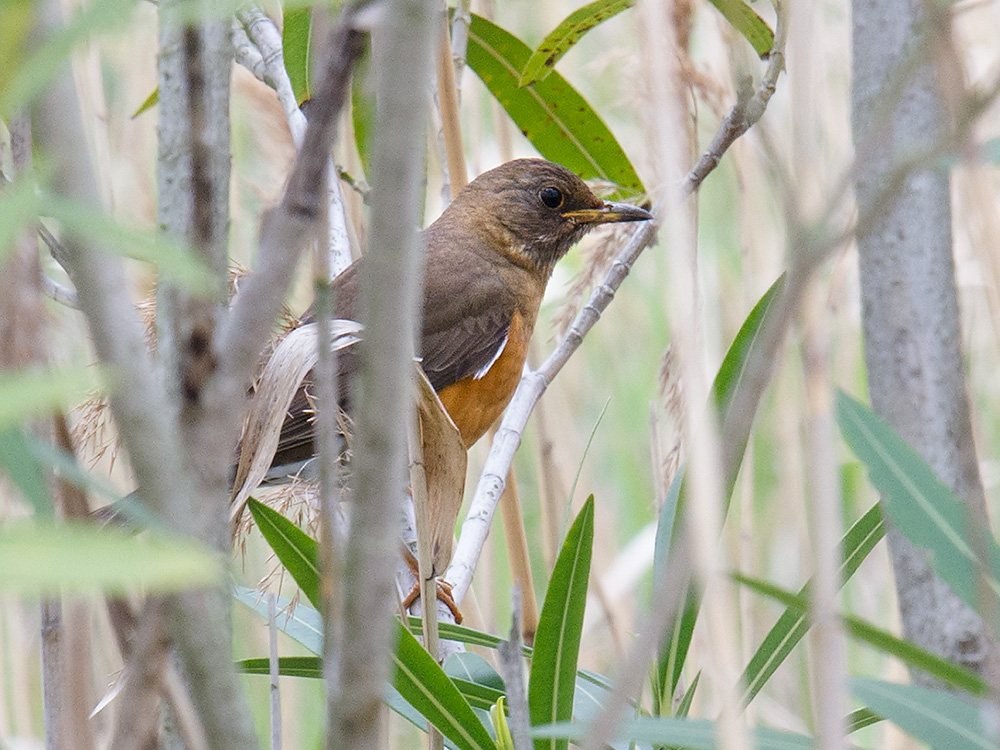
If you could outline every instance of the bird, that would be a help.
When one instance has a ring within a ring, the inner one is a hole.
[[[652,215],[642,207],[599,199],[578,175],[558,164],[537,157],[509,161],[480,175],[464,187],[436,220],[422,232],[423,291],[417,352],[421,367],[459,433],[466,450],[478,441],[502,414],[520,380],[545,289],[557,263],[590,229],[603,224],[652,220]],[[309,377],[296,393],[282,425],[270,475],[308,464],[315,452]],[[357,320],[359,271],[365,262],[362,256],[332,281],[336,318]],[[433,544],[435,573],[441,573],[450,558],[454,527],[461,500],[442,512]],[[351,384],[359,364],[355,345],[338,351],[337,362],[341,407],[351,412]],[[300,318],[303,325],[315,320],[311,309]]]
[[[437,219],[423,231],[424,282],[417,353],[424,372],[469,449],[502,414],[519,382],[545,289],[556,264],[587,231],[601,224],[652,220],[652,215],[640,206],[600,200],[579,176],[557,163],[537,158],[515,159],[485,172],[465,186]],[[289,409],[272,465],[294,465],[313,456],[313,430],[308,399],[300,392]],[[356,320],[359,276],[363,256],[334,279],[335,317]],[[349,350],[338,355],[338,372],[342,401],[349,401],[351,381],[358,366],[357,354]],[[300,318],[304,324],[314,319],[311,310]]]

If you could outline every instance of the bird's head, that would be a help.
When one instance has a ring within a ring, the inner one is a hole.
[[[459,221],[466,226],[470,226],[496,250],[518,264],[548,275],[558,260],[593,226],[606,223],[651,220],[653,215],[643,209],[629,204],[606,202],[596,197],[579,177],[560,165],[541,159],[518,159],[506,163],[480,175],[462,190],[439,220],[448,223]]]

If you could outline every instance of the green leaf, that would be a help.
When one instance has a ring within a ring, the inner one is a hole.
[[[871,482],[882,495],[882,508],[901,532],[913,543],[930,551],[929,561],[934,569],[956,594],[974,609],[980,608],[980,575],[994,600],[989,606],[995,607],[1000,588],[997,575],[1000,570],[1000,548],[987,529],[977,529],[966,513],[964,505],[938,477],[926,462],[885,422],[869,408],[839,391],[837,398],[837,418],[845,440],[868,470]],[[989,559],[982,562],[976,553],[981,548]],[[974,534],[979,537],[976,544],[971,540]]]
[[[654,590],[659,590],[659,583],[666,570],[669,552],[678,515],[679,505],[685,470],[682,465],[672,481],[658,515],[657,526],[654,546],[653,579]],[[669,715],[672,711],[672,696],[675,673],[679,675],[679,670],[675,670],[677,662],[677,653],[675,649],[682,644],[675,627],[674,637],[665,638],[658,652],[652,681],[655,699],[653,709],[655,715]]]
[[[578,656],[586,599],[592,548],[594,499],[592,494],[586,501],[566,537],[553,570],[539,619],[529,677],[528,701],[532,725],[554,723],[572,718]],[[535,744],[536,750],[547,747],[557,750],[568,747],[564,740],[540,741]]]
[[[931,747],[941,750],[998,750],[997,738],[985,728],[983,706],[968,702],[946,691],[910,685],[900,685],[869,679],[851,679],[851,692],[874,711]]]
[[[0,532],[0,589],[27,594],[55,594],[64,591],[122,594],[139,588],[167,592],[217,585],[222,579],[223,566],[218,556],[203,546],[187,540],[149,533],[138,536],[116,528],[66,522],[58,524],[24,523],[10,524]]]
[[[720,425],[731,439],[735,434],[728,418],[729,406],[735,393],[742,387],[749,363],[762,343],[762,333],[783,290],[786,276],[782,273],[772,284],[752,309],[729,347],[713,383],[712,396],[718,412]],[[669,706],[671,698],[678,686],[698,616],[700,598],[693,589],[689,589],[680,615],[669,637],[661,645],[657,659],[657,691],[661,696],[663,707]],[[737,457],[730,469],[725,485],[726,513],[749,437],[750,424],[748,420],[744,433],[738,436],[739,447],[735,453]],[[677,502],[680,513],[683,509],[686,493],[682,482]]]
[[[153,108],[158,102],[159,91],[157,86],[139,106],[132,115],[131,120],[136,118],[145,112]]]
[[[490,717],[497,740],[497,745],[499,750],[516,750],[507,719],[506,712],[506,701],[505,696],[501,696],[495,705],[490,707],[489,712]]]
[[[294,603],[288,598],[277,596],[276,601],[277,616],[276,621],[277,628],[299,643],[316,656],[322,656],[323,634],[322,620],[318,611],[307,605],[300,603]],[[232,590],[234,598],[262,618],[265,622],[269,621],[268,603],[264,594],[255,589],[235,585]]]
[[[311,7],[284,7],[282,29],[283,52],[285,67],[299,105],[311,97]]]
[[[276,511],[253,498],[249,498],[248,507],[255,522],[278,559],[293,578],[312,605],[318,609],[321,607],[321,576],[319,568],[319,552],[317,542]]]
[[[393,658],[394,668],[393,684],[406,701],[419,712],[448,739],[462,750],[488,749],[495,750],[496,746],[488,732],[453,682],[413,635],[396,622],[395,627],[399,640],[397,650]]]
[[[782,273],[757,302],[744,322],[726,353],[712,386],[712,392],[719,416],[719,423],[724,429],[729,427],[729,409],[734,395],[743,385],[746,374],[754,353],[762,344],[761,337],[785,285],[786,273]],[[739,472],[741,461],[737,460],[731,468],[727,479],[726,492],[727,504]],[[748,420],[745,434],[741,434],[736,454],[742,458],[749,436],[750,425]]]
[[[532,54],[522,71],[518,83],[522,87],[544,79],[551,73],[555,65],[570,48],[591,29],[634,5],[636,0],[598,0],[582,7],[572,13],[551,32],[546,37]]]
[[[757,54],[761,57],[767,56],[773,48],[774,42],[774,33],[765,21],[746,3],[741,0],[709,0],[719,10],[731,25],[735,28],[750,42]]]
[[[52,515],[52,504],[42,464],[31,450],[30,443],[22,430],[17,428],[9,428],[0,432],[0,462],[10,478],[21,492],[24,498],[32,507],[36,515],[48,517]]]
[[[371,50],[370,43],[366,42],[366,50],[358,60],[352,77],[351,100],[351,112],[355,143],[364,174],[371,180],[371,146],[376,116],[375,98],[371,82]]]
[[[5,430],[17,425],[26,418],[42,415],[71,404],[95,390],[100,382],[100,371],[92,367],[77,366],[51,370],[33,369],[0,372],[0,430]]]
[[[616,184],[619,188],[610,198],[622,199],[644,194],[645,190],[633,166],[612,133],[583,97],[555,71],[543,81],[524,88],[519,86],[520,73],[530,57],[531,50],[515,36],[477,15],[473,15],[469,31],[467,62],[527,138],[543,157],[561,164],[585,179],[600,179]]]
[[[623,722],[615,738],[622,742],[643,742],[658,746],[666,746],[691,750],[715,750],[720,747],[717,743],[717,726],[711,721],[663,717],[652,718],[642,717]],[[750,732],[756,750],[813,750],[812,739],[803,735],[763,728],[759,728]],[[580,742],[588,735],[589,727],[578,723],[561,723],[534,727],[532,733],[537,742],[539,738],[562,738]]]
[[[846,632],[852,637],[866,643],[883,652],[899,659],[909,666],[914,667],[944,682],[977,695],[986,696],[990,689],[985,681],[971,670],[954,663],[854,616],[840,615]],[[808,596],[801,594],[797,595],[767,582],[739,574],[733,574],[733,579],[756,592],[777,600],[808,617],[809,607]]]
[[[317,656],[297,656],[293,657],[278,657],[278,671],[281,676],[298,677],[317,679],[322,679],[323,675],[321,658]],[[270,662],[268,658],[252,658],[236,661],[236,669],[244,674],[270,675]]]
[[[746,706],[756,695],[806,633],[809,626],[806,614],[799,609],[788,607],[765,637],[747,665],[740,682],[745,687],[741,703]],[[847,531],[842,541],[844,560],[837,577],[843,584],[852,577],[862,562],[885,534],[885,526],[879,506],[875,505]],[[804,596],[808,591],[809,582],[798,593]]]
[[[844,723],[846,733],[850,734],[877,723],[884,719],[867,708],[862,708],[851,712],[847,717]]]
[[[215,288],[215,278],[210,268],[190,250],[162,235],[155,235],[123,225],[109,218],[98,210],[52,194],[43,195],[42,213],[59,220],[65,229],[87,240],[99,249],[124,257],[151,263],[167,278],[193,292],[208,293]]]
[[[675,715],[680,718],[685,718],[688,716],[690,709],[702,673],[699,669],[679,704]]]

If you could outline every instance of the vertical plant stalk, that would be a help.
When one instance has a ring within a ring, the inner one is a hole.
[[[277,625],[276,598],[274,594],[268,593],[269,668],[270,724],[270,750],[281,750],[282,740],[281,707],[279,684],[279,668],[277,638]]]
[[[521,623],[524,642],[529,646],[533,645],[539,614],[534,593],[534,585],[523,515],[517,490],[514,466],[510,466],[505,486],[500,499],[500,505],[504,536],[512,581],[520,587],[523,613],[518,619]]]
[[[468,181],[459,112],[459,95],[456,80],[449,29],[448,17],[445,13],[441,15],[436,55],[437,98],[442,122],[442,130],[449,181],[450,196],[453,200]]]
[[[123,687],[118,699],[118,719],[111,745],[112,750],[142,750],[157,738],[160,724],[160,697],[170,649],[170,639],[165,626],[166,616],[164,601],[161,597],[148,597],[130,639],[129,649],[123,649],[125,665],[122,677]]]
[[[834,436],[833,387],[830,369],[830,347],[829,314],[822,288],[814,281],[804,300],[804,379],[806,403],[808,497],[810,501],[810,534],[814,573],[811,592],[813,683],[813,694],[819,699],[815,701],[817,747],[821,750],[839,750],[844,747],[845,733],[844,718],[847,714],[846,682],[847,670],[845,637],[838,615],[838,601],[841,588],[838,572],[842,555],[839,541],[842,535],[840,482]]]
[[[354,461],[354,506],[345,562],[343,647],[341,655],[340,698],[331,715],[326,748],[373,748],[379,747],[381,704],[393,646],[391,614],[395,606],[394,563],[397,554],[399,507],[406,488],[407,428],[400,416],[412,410],[412,363],[421,272],[418,226],[423,173],[425,93],[430,76],[434,35],[433,12],[435,4],[430,0],[393,0],[382,7],[381,26],[372,40],[378,108],[373,148],[373,183],[379,186],[372,199],[370,243],[360,281],[360,317],[366,331],[361,346]]]
[[[906,173],[898,199],[859,231],[858,240],[865,349],[872,406],[920,453],[948,486],[967,504],[971,518],[985,518],[985,499],[974,447],[965,379],[951,234],[951,211],[948,174],[928,167]],[[858,165],[854,184],[860,213],[874,205],[896,162],[947,133],[949,125],[938,76],[926,53],[941,29],[929,23],[929,9],[907,0],[853,2],[852,126],[855,143],[878,143]],[[908,640],[984,674],[993,648],[978,617],[931,571],[925,555],[893,528],[888,535],[904,629]],[[898,90],[890,116],[879,122],[887,90]],[[914,679],[927,684],[928,678],[917,673]],[[916,53],[915,64],[906,63]]]
[[[44,326],[46,315],[40,293],[41,271],[34,231],[32,227],[24,229],[16,238],[13,250],[0,269],[0,370],[24,368],[41,365],[44,361]],[[40,602],[40,645],[43,719],[45,731],[45,746],[47,750],[58,748],[64,723],[68,721],[67,695],[63,682],[64,645],[63,641],[62,604],[58,596]],[[28,174],[32,167],[31,121],[26,115],[20,114],[10,118],[9,127],[13,166],[16,175]]]
[[[42,682],[42,697],[44,728],[44,740],[46,750],[59,750],[64,733],[63,728],[67,713],[65,706],[65,693],[62,682],[63,645],[62,640],[62,608],[60,599],[47,598],[42,601],[40,607],[40,639]]]
[[[846,693],[847,664],[845,636],[838,617],[839,606],[842,524],[840,485],[832,415],[833,397],[830,344],[832,312],[827,304],[828,287],[812,279],[804,291],[800,318],[803,334],[802,362],[805,400],[806,457],[804,476],[808,490],[802,495],[808,512],[809,550],[814,573],[811,592],[812,644],[809,654],[814,701],[815,739],[819,750],[839,750],[844,747],[848,701]],[[789,79],[793,110],[799,114],[792,123],[794,182],[786,203],[796,214],[789,223],[793,229],[789,245],[795,249],[806,245],[795,233],[823,213],[823,196],[829,192],[819,165],[823,162],[822,146],[817,138],[818,106],[814,88],[817,71],[821,64],[817,10],[812,4],[794,4],[789,8],[791,73]],[[797,414],[794,429],[799,430]]]
[[[161,281],[158,291],[158,356],[177,424],[185,471],[194,487],[170,498],[171,514],[182,531],[228,555],[230,544],[227,507],[229,467],[237,423],[233,416],[233,403],[219,386],[217,323],[226,310],[228,282],[229,183],[230,177],[229,69],[232,56],[230,24],[224,20],[186,22],[177,17],[178,3],[166,2],[160,4],[158,220],[162,231],[190,246],[213,272],[214,285],[205,293],[195,294]],[[167,599],[168,623],[209,742],[213,748],[257,747],[257,738],[246,697],[232,665],[229,587],[222,581],[216,589],[183,592]]]
[[[710,645],[710,667],[722,687],[716,697],[720,707],[717,733],[719,746],[734,750],[749,747],[739,716],[737,685],[740,672],[735,635],[727,626],[737,621],[725,575],[728,565],[721,540],[722,510],[726,502],[720,435],[714,409],[709,405],[709,378],[705,370],[705,337],[700,306],[694,204],[685,204],[681,178],[693,152],[692,131],[687,110],[687,93],[676,56],[663,50],[672,50],[677,43],[671,3],[640,2],[640,47],[650,86],[651,148],[655,173],[662,191],[658,201],[666,237],[670,289],[666,304],[671,322],[671,343],[685,388],[681,430],[689,458],[687,472],[690,494],[684,519],[697,579],[703,593],[703,618]]]

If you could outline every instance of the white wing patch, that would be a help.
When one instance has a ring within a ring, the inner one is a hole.
[[[497,350],[489,362],[488,362],[473,375],[473,378],[477,380],[485,377],[491,368],[499,358],[503,352],[507,343],[508,343],[509,333],[507,333],[501,342]]]

